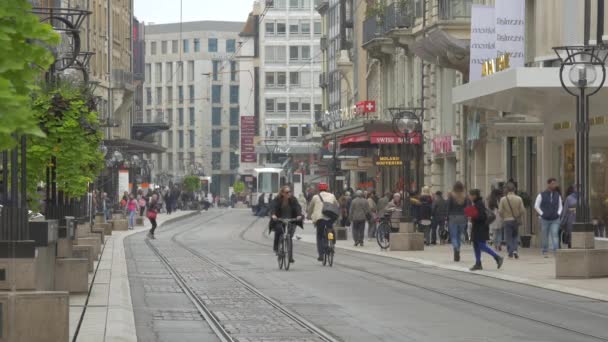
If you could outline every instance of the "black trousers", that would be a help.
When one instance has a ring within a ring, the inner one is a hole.
[[[154,232],[157,227],[157,225],[156,218],[152,219],[149,219],[152,225],[152,227],[150,231],[151,234],[154,234]]]
[[[352,225],[353,233],[353,238],[355,243],[362,243],[364,240],[364,235],[365,225],[366,221],[353,221]]]
[[[273,249],[276,253],[278,251],[278,247],[280,239],[283,237],[283,232],[284,226],[280,223],[275,223],[274,228],[274,234]],[[292,238],[294,235],[295,229],[295,225],[290,225],[289,229],[289,233]]]

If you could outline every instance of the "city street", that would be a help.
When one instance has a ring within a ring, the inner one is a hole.
[[[338,249],[333,267],[323,267],[316,259],[316,250],[313,244],[294,241],[295,262],[288,272],[279,269],[271,246],[272,241],[267,233],[267,218],[258,219],[248,210],[214,210],[162,226],[157,232],[157,240],[147,240],[144,233],[132,235],[125,240],[125,245],[138,341],[219,341],[231,339],[241,341],[549,341],[608,341],[608,303],[471,274],[440,269],[388,258]]]

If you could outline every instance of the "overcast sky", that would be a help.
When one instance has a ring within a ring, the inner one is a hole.
[[[181,0],[183,3],[183,21],[215,20],[228,21],[246,21],[248,15],[251,11],[253,7],[253,0]],[[135,14],[138,20],[148,23],[176,23],[180,21],[180,0],[135,0]]]

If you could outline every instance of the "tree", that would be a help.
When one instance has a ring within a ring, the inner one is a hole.
[[[183,181],[183,185],[184,189],[185,190],[189,192],[195,192],[199,190],[200,190],[201,185],[200,184],[200,180],[198,176],[186,176]]]
[[[39,18],[31,13],[31,7],[27,0],[0,1],[0,65],[0,150],[6,149],[14,145],[13,133],[23,133],[41,136],[41,132],[34,117],[31,104],[31,94],[35,87],[36,80],[53,62],[53,57],[46,46],[56,45],[59,41],[59,36],[55,33],[50,25],[40,23]]]
[[[245,191],[245,185],[242,181],[238,180],[233,184],[233,190],[235,194],[239,195]]]

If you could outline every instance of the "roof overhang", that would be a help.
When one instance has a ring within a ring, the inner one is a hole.
[[[166,151],[166,149],[158,144],[150,143],[142,141],[127,139],[113,139],[111,140],[104,140],[104,145],[109,148],[113,148],[118,149],[123,152],[136,153],[162,153]]]

